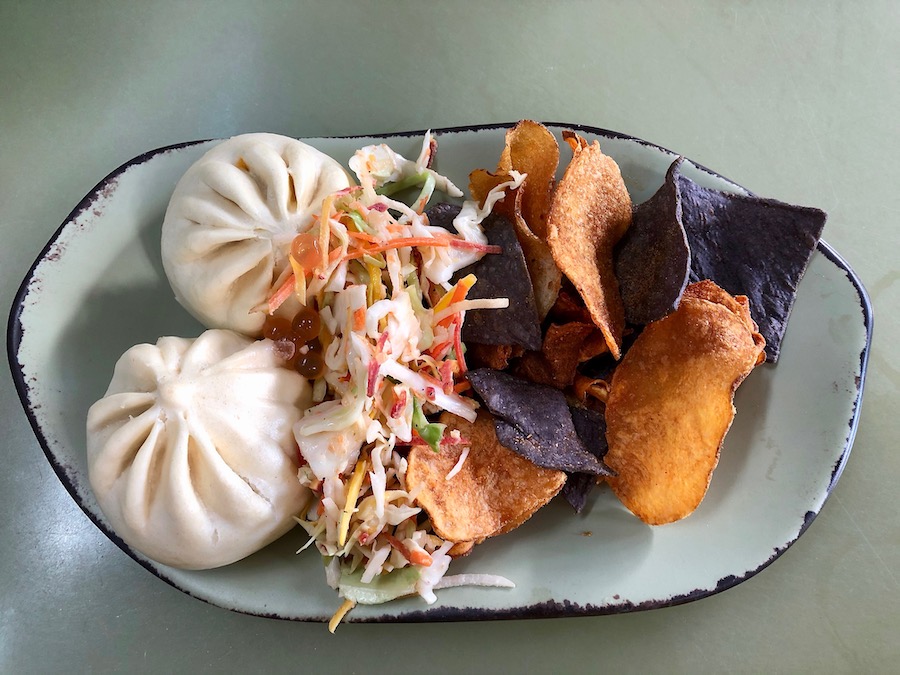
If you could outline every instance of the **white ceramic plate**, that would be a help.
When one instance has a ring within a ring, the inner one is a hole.
[[[847,264],[823,242],[804,277],[777,366],[763,365],[755,370],[736,393],[737,414],[705,500],[692,516],[675,524],[651,529],[627,512],[607,489],[597,489],[580,516],[559,498],[514,533],[487,542],[451,566],[452,573],[477,572],[503,574],[518,584],[515,589],[458,588],[441,591],[434,606],[413,598],[375,607],[356,607],[349,621],[456,620],[616,613],[683,603],[722,591],[754,575],[778,557],[806,530],[836,483],[850,451],[858,419],[872,325],[871,308],[862,285]],[[84,198],[41,253],[22,285],[10,314],[9,359],[23,404],[48,460],[75,500],[104,533],[146,569],[192,596],[236,611],[288,619],[327,620],[340,602],[326,585],[321,561],[314,550],[294,556],[304,537],[299,529],[242,562],[213,571],[183,571],[159,565],[128,548],[109,528],[88,486],[84,430],[87,407],[103,395],[118,357],[136,342],[155,342],[161,335],[197,336],[203,329],[174,300],[163,271],[159,248],[160,228],[169,197],[182,173],[216,142],[181,144],[141,155],[114,172]],[[585,126],[565,124],[551,129],[576,128],[617,160],[635,204],[656,191],[675,153],[637,139]],[[503,145],[505,126],[439,130],[438,169],[465,187],[470,169],[495,166]],[[421,132],[384,137],[303,139],[345,163],[357,147],[385,140],[407,157],[418,154]],[[744,191],[726,179],[688,162],[683,170],[707,187]]]

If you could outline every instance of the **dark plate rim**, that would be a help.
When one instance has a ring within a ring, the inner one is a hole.
[[[61,482],[75,502],[98,529],[138,564],[168,584],[189,596],[215,606],[221,606],[182,587],[147,560],[141,557],[92,513],[82,501],[72,479],[52,451],[33,410],[29,388],[18,356],[24,334],[21,318],[24,303],[37,267],[46,257],[61,234],[125,171],[163,154],[208,142],[214,138],[169,145],[140,154],[109,173],[83,198],[57,229],[32,263],[14,297],[7,324],[7,352],[9,365],[19,398],[32,429],[48,461]],[[722,577],[713,589],[698,589],[684,594],[638,604],[627,602],[606,605],[580,604],[565,600],[561,602],[553,601],[499,610],[465,607],[436,607],[393,616],[365,617],[348,616],[346,621],[353,623],[403,623],[548,618],[607,615],[676,606],[714,595],[733,587],[761,572],[779,557],[807,530],[820,511],[808,511],[797,534],[757,567],[742,574]],[[831,494],[847,462],[857,432],[873,331],[873,307],[863,283],[847,261],[827,242],[819,240],[818,251],[845,273],[858,295],[866,334],[865,344],[860,354],[860,373],[856,381],[856,395],[844,448],[833,469],[822,505]],[[544,122],[547,127],[566,128],[612,139],[627,140],[662,152],[674,158],[679,154],[664,147],[627,134],[583,124]],[[430,129],[436,135],[511,128],[515,122],[455,126]],[[376,134],[308,137],[344,139],[413,137],[423,135],[427,129]],[[229,607],[222,607],[241,614],[292,621],[321,621],[320,617],[290,617]],[[724,176],[693,161],[695,167],[741,190],[747,189]]]

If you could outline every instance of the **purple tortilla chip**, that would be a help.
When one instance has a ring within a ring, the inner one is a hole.
[[[478,369],[467,372],[467,378],[495,418],[495,427],[499,442],[540,467],[571,472],[581,472],[597,475],[604,474],[605,466],[587,450],[576,432],[571,414],[562,392],[549,386],[535,384],[500,371],[485,369]]]
[[[603,475],[616,475],[602,460],[608,449],[605,418],[601,413],[584,407],[569,405],[576,432],[586,448],[599,460],[604,469]],[[572,473],[568,477],[562,491],[564,497],[578,514],[582,511],[586,503],[587,497],[597,484],[597,476],[585,473]]]
[[[461,206],[444,202],[440,202],[432,206],[426,210],[425,214],[428,218],[430,225],[434,226],[441,227],[451,232],[453,231],[452,222],[461,210]]]
[[[509,307],[501,309],[467,310],[462,330],[462,341],[491,345],[517,345],[533,351],[539,351],[543,342],[532,283],[527,268],[524,255],[512,224],[504,217],[491,215],[482,222],[489,244],[499,246],[503,252],[499,254],[487,254],[477,262],[457,272],[450,281],[455,282],[471,273],[478,279],[467,295],[467,299],[509,298]],[[460,211],[460,207],[447,204],[438,204],[427,212],[430,224],[439,226],[452,231],[452,221]]]
[[[733,295],[742,294],[749,298],[751,314],[765,340],[767,361],[776,362],[800,280],[808,266],[823,230],[827,216],[819,209],[793,205],[770,199],[726,193],[702,187],[679,173],[680,158],[673,164],[675,183],[682,202],[682,221],[691,249],[691,281],[710,279]]]
[[[682,205],[673,174],[677,164],[673,164],[667,173],[664,183],[652,197],[635,208],[631,225],[616,248],[615,271],[624,305],[626,322],[635,325],[645,325],[662,318],[676,309],[688,283],[691,261],[691,253],[682,223]]]

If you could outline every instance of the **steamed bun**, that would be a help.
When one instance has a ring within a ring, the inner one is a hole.
[[[290,243],[296,234],[309,228],[313,214],[317,212],[326,196],[350,185],[348,175],[338,162],[312,147],[293,138],[267,133],[254,133],[234,137],[214,147],[188,169],[175,188],[163,223],[161,245],[164,268],[177,300],[208,328],[226,328],[252,336],[260,336],[265,314],[254,310],[267,300],[278,277],[289,264]],[[287,312],[298,307],[284,307]]]
[[[87,419],[88,475],[99,505],[115,532],[129,545],[160,563],[188,569],[204,569],[225,565],[246,557],[287,532],[295,523],[292,517],[300,511],[309,493],[297,480],[296,448],[291,429],[311,400],[310,382],[282,364],[267,341],[254,341],[229,330],[208,330],[195,340],[163,336],[155,345],[141,344],[131,348],[119,359],[106,395],[90,408]]]

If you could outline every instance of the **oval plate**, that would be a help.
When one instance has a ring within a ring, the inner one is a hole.
[[[872,311],[865,290],[849,266],[826,243],[821,243],[802,282],[778,364],[758,367],[736,393],[737,414],[705,500],[691,517],[674,524],[652,529],[627,512],[607,488],[597,489],[580,516],[558,498],[517,531],[477,547],[469,557],[454,562],[451,573],[479,572],[504,575],[518,584],[515,589],[456,588],[440,591],[438,602],[430,607],[417,597],[352,611],[350,621],[465,620],[607,614],[667,606],[695,600],[729,588],[759,572],[781,554],[806,530],[839,478],[853,442],[862,395],[872,324]],[[298,528],[261,552],[233,565],[212,571],[185,571],[159,565],[127,547],[110,529],[91,492],[86,469],[85,418],[89,406],[104,394],[117,358],[130,346],[166,335],[197,336],[204,329],[175,302],[163,271],[159,248],[160,229],[167,203],[178,179],[215,141],[200,141],[147,152],[116,170],[87,195],[46,245],[21,285],[11,312],[8,339],[9,360],[23,406],[49,462],[80,507],[107,536],[142,566],[189,595],[231,610],[284,619],[328,620],[341,601],[325,583],[322,563],[314,550],[293,555],[306,539]],[[551,124],[554,134],[571,127],[600,144],[618,163],[635,204],[642,202],[656,191],[676,153],[634,138],[583,125]],[[508,124],[438,130],[437,169],[464,187],[471,169],[496,166]],[[422,131],[373,137],[303,139],[344,163],[364,144],[386,142],[403,155],[417,157]],[[743,188],[702,167],[686,162],[685,173],[707,187],[743,192]]]

